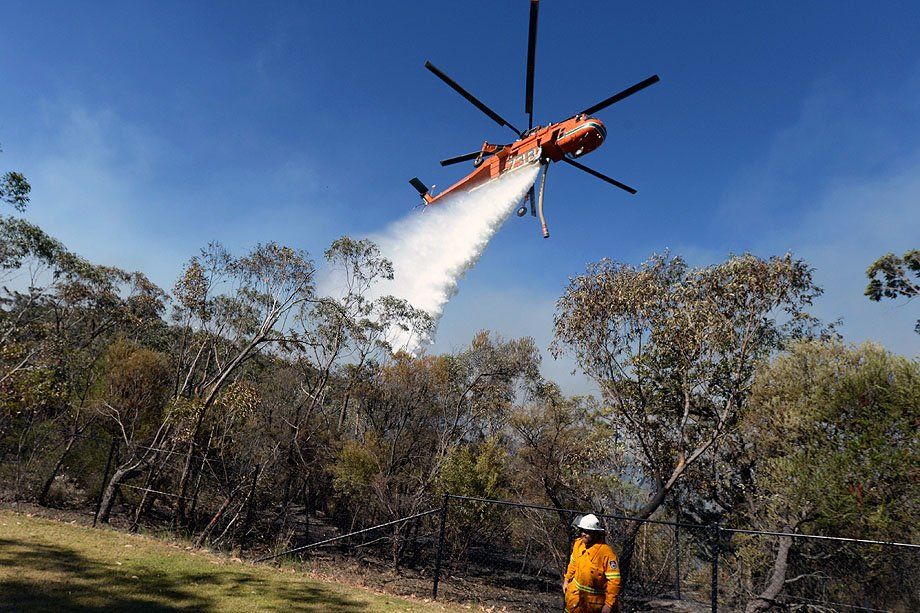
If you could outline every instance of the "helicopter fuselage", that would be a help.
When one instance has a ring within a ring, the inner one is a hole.
[[[496,145],[484,142],[480,158],[473,162],[477,169],[436,196],[429,193],[422,196],[426,205],[431,206],[449,195],[476,189],[508,172],[512,172],[535,163],[545,164],[558,161],[564,157],[575,159],[597,149],[606,139],[606,128],[601,120],[584,115],[579,115],[561,122],[535,127],[524,134],[522,138],[508,145]]]

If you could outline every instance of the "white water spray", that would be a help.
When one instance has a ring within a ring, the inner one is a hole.
[[[480,258],[488,243],[535,182],[539,169],[536,164],[514,171],[471,192],[457,195],[391,224],[381,233],[370,237],[380,248],[383,256],[390,260],[394,267],[394,280],[378,284],[373,293],[378,296],[389,295],[404,299],[414,307],[426,311],[437,323],[447,301],[457,293],[459,280]],[[412,352],[433,340],[409,333],[394,343]]]

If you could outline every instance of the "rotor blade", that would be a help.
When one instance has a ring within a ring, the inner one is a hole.
[[[443,166],[446,166],[470,160],[476,159],[480,155],[481,151],[475,151],[470,153],[443,160],[439,163]]]
[[[607,176],[584,165],[564,157],[560,160],[565,162],[600,179],[609,183],[632,194],[636,194],[637,190],[629,186]]]
[[[515,132],[518,136],[522,135],[521,131],[509,123],[444,73],[427,60],[424,66],[453,89],[501,126],[507,126]]]
[[[644,89],[656,83],[660,80],[657,74],[646,79],[584,110],[582,114],[591,115]]]
[[[533,103],[534,81],[535,55],[536,47],[539,0],[531,0],[530,13],[526,77],[525,98],[525,113],[529,113],[529,119],[528,130],[532,129],[533,125]]]

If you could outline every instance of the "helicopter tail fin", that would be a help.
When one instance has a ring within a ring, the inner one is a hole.
[[[430,194],[430,189],[416,177],[417,178],[412,178],[409,182],[419,193],[421,197],[422,197],[426,204],[432,202],[433,198]]]

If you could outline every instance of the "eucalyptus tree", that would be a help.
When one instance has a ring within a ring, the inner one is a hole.
[[[561,509],[609,509],[609,491],[619,482],[610,475],[620,473],[619,469],[623,463],[622,446],[602,415],[598,402],[592,397],[565,397],[555,384],[547,382],[515,409],[510,420],[509,460],[514,498]],[[553,514],[525,511],[526,522],[515,522],[512,526],[521,542],[549,567],[558,569],[564,567],[571,549],[570,530],[572,515],[561,510]]]
[[[167,355],[120,340],[112,343],[98,367],[101,371],[100,383],[92,401],[93,408],[105,419],[107,428],[120,443],[118,458],[112,475],[104,489],[99,508],[99,521],[107,524],[118,487],[126,480],[154,462],[171,427],[173,417],[169,403],[170,365]]]
[[[242,366],[268,346],[282,351],[290,344],[301,340],[292,323],[298,312],[314,299],[314,264],[306,252],[274,243],[260,244],[244,256],[234,257],[219,243],[211,243],[187,264],[174,290],[177,304],[173,317],[181,329],[173,390],[176,404],[183,418],[183,429],[178,433],[180,440],[185,442],[185,458],[178,484],[176,515],[178,521],[184,521],[190,481],[200,466],[193,458],[206,456],[209,445],[206,425],[210,410],[226,385],[233,381]]]
[[[0,405],[0,450],[5,437],[15,428],[18,441],[15,456],[20,463],[31,455],[51,463],[37,499],[44,504],[53,483],[81,433],[88,427],[96,415],[87,409],[86,400],[95,380],[95,364],[105,352],[108,344],[118,335],[150,343],[165,330],[161,317],[166,295],[141,273],[92,264],[72,252],[40,228],[17,216],[0,216],[0,279],[4,284],[0,294]],[[19,173],[6,173],[0,183],[0,199],[22,213],[29,201],[29,185]],[[43,473],[43,467],[33,467],[34,478]]]
[[[610,467],[609,461],[619,456],[611,451],[620,447],[602,416],[595,400],[590,397],[565,397],[555,384],[547,383],[538,393],[528,398],[511,416],[512,439],[510,445],[514,452],[514,464],[518,467],[516,483],[521,497],[561,508],[592,508],[600,499],[599,493],[607,484],[608,479],[601,469]],[[562,512],[559,517],[563,525],[569,524],[570,517]]]
[[[920,295],[920,250],[913,249],[906,252],[901,258],[890,252],[876,261],[867,269],[867,275],[869,282],[864,294],[874,301],[880,301],[884,298],[894,300],[900,298],[906,298],[910,300]],[[920,335],[920,318],[913,329]]]
[[[457,463],[463,459],[464,448],[486,450],[504,432],[521,390],[534,387],[538,382],[539,355],[531,339],[506,340],[484,332],[477,335],[469,347],[454,354],[412,356],[401,351],[357,385],[354,392],[358,423],[357,435],[343,445],[332,468],[334,488],[349,510],[349,517],[359,521],[388,520],[411,515],[432,506],[439,487],[445,487],[445,472],[456,472]],[[394,539],[397,549],[401,539]]]
[[[590,266],[585,274],[573,278],[556,305],[554,352],[571,354],[587,375],[597,382],[607,407],[607,418],[622,440],[629,458],[637,467],[627,478],[644,486],[649,496],[636,508],[624,509],[638,518],[647,518],[660,508],[681,479],[707,455],[715,455],[715,448],[745,404],[757,365],[791,337],[809,330],[814,322],[805,311],[820,291],[813,283],[810,267],[790,254],[765,260],[750,254],[733,256],[717,265],[690,268],[682,258],[657,254],[638,267],[604,259]],[[624,567],[629,569],[629,550],[624,552]]]
[[[735,521],[753,529],[787,533],[807,533],[889,541],[916,542],[918,536],[920,487],[916,478],[920,460],[920,436],[916,427],[920,416],[920,363],[888,353],[878,345],[847,346],[839,342],[798,342],[759,371],[751,395],[738,423],[754,470],[745,505],[735,510]],[[898,557],[898,550],[856,549],[783,537],[771,541],[745,541],[733,555],[741,582],[736,586],[737,596],[750,612],[769,610],[781,595],[811,596],[821,591],[829,601],[871,603],[875,609],[916,610],[920,574],[915,555]]]
[[[289,504],[299,499],[309,510],[319,489],[325,489],[324,468],[335,452],[339,441],[346,436],[347,419],[354,425],[355,411],[353,397],[355,387],[392,356],[396,339],[411,331],[427,334],[432,324],[429,316],[406,302],[383,294],[382,285],[394,277],[393,267],[372,241],[344,236],[333,242],[324,253],[326,282],[324,291],[305,304],[293,318],[293,329],[298,333],[285,344],[288,362],[300,372],[300,380],[289,401],[285,422],[288,430],[282,447],[284,460],[280,525],[287,525]]]
[[[23,260],[35,252],[36,243],[29,237],[39,235],[41,249],[39,255],[44,255],[54,249],[58,248],[58,244],[54,242],[36,227],[6,214],[0,216],[0,282],[7,282],[11,274],[22,268]],[[21,326],[26,310],[20,304],[15,309],[11,308],[11,303],[22,296],[10,296],[11,292],[4,286],[0,301],[0,341],[2,365],[0,372],[0,386],[26,364],[31,356],[29,351],[22,352],[9,350],[11,340]],[[9,171],[0,176],[0,202],[8,204],[18,211],[24,211],[29,201],[30,185],[21,172]],[[0,421],[0,440],[2,440],[3,426]],[[28,302],[34,300],[30,292]],[[19,313],[9,313],[14,309]]]
[[[65,443],[42,487],[39,502],[44,505],[52,484],[81,435],[88,429],[98,414],[88,406],[100,372],[96,366],[107,353],[112,342],[120,340],[144,346],[162,346],[161,339],[166,328],[161,318],[165,306],[166,294],[141,273],[124,271],[117,268],[91,265],[75,257],[75,264],[59,271],[50,291],[45,297],[41,306],[45,313],[43,320],[48,330],[47,343],[52,348],[46,357],[62,378],[66,399],[60,414],[56,415]]]
[[[344,236],[333,242],[324,254],[331,290],[304,312],[298,322],[302,331],[302,352],[298,357],[309,365],[314,377],[306,376],[307,394],[311,399],[310,410],[321,404],[332,373],[340,365],[345,372],[336,421],[328,425],[339,430],[343,428],[349,413],[350,391],[367,365],[384,361],[401,349],[400,340],[411,336],[428,337],[433,327],[432,317],[401,299],[384,294],[385,283],[394,279],[393,264],[381,254],[378,245],[367,239],[357,240]]]
[[[0,178],[0,202],[4,202],[12,206],[18,211],[23,212],[29,203],[31,187],[29,183],[23,174],[17,171],[6,171]]]

